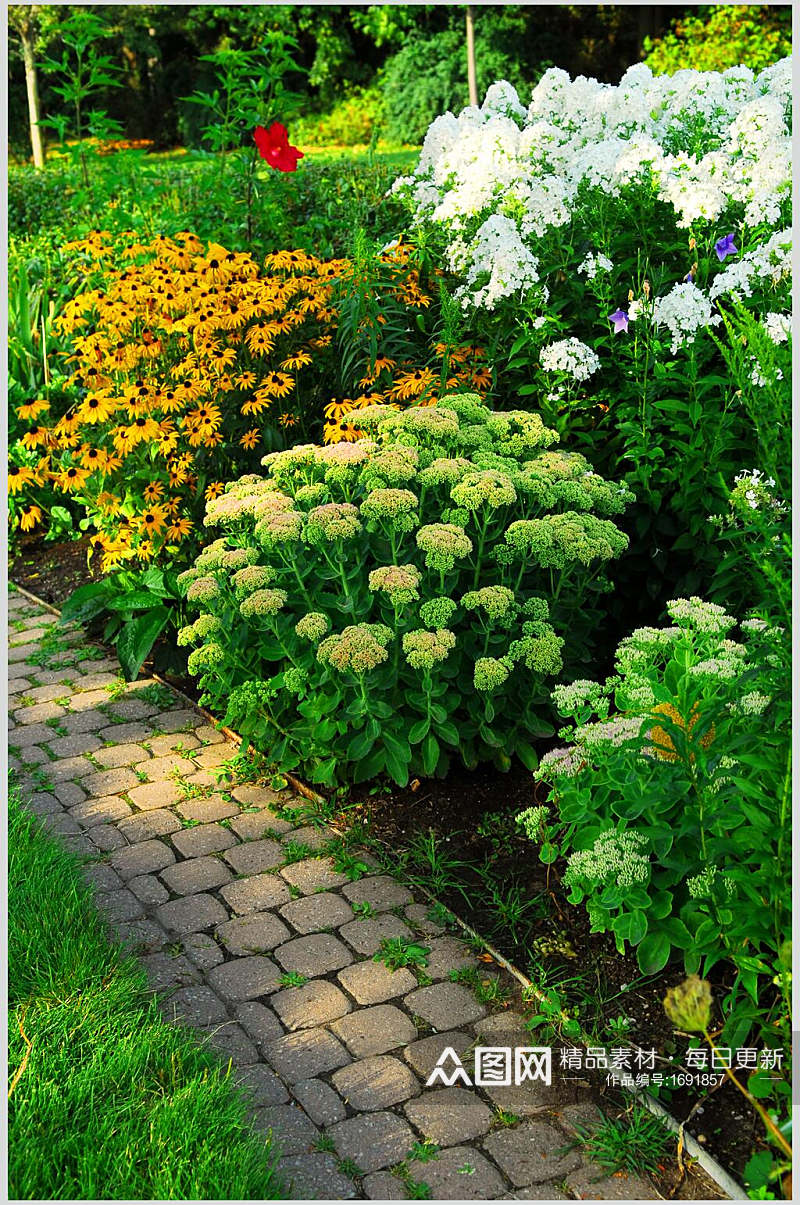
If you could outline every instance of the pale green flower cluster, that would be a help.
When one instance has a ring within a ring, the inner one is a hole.
[[[192,624],[181,628],[177,635],[177,642],[179,646],[195,643],[199,640],[219,634],[222,629],[222,622],[218,617],[210,614],[201,614]]]
[[[743,716],[761,715],[769,705],[772,700],[772,696],[759,691],[750,691],[728,705],[732,714]]]
[[[565,886],[580,885],[582,880],[597,884],[604,883],[613,883],[623,888],[647,882],[650,872],[650,860],[643,852],[647,845],[646,840],[638,833],[631,831],[609,831],[599,834],[591,849],[571,853],[563,879]]]
[[[293,510],[279,510],[262,518],[255,524],[254,535],[263,549],[270,549],[280,545],[286,545],[299,540],[303,530],[303,517],[300,512]]]
[[[516,821],[523,829],[525,836],[536,843],[541,840],[542,829],[547,823],[549,816],[549,808],[542,806],[535,806],[524,810],[516,815]]]
[[[194,649],[189,655],[187,662],[187,667],[190,674],[196,676],[224,664],[227,658],[227,654],[221,645],[216,641],[210,641]]]
[[[406,606],[419,599],[420,571],[412,564],[381,566],[369,573],[368,584],[370,592],[385,594],[393,606],[398,607]]]
[[[476,511],[485,506],[492,510],[513,504],[517,498],[517,494],[509,477],[499,472],[487,470],[466,474],[450,491],[451,497],[456,504],[470,511]]]
[[[472,552],[472,541],[462,528],[452,523],[435,523],[420,527],[416,534],[416,543],[425,554],[425,564],[427,568],[446,572],[452,570],[457,560],[467,556]]]
[[[689,895],[692,899],[705,900],[712,900],[728,902],[735,895],[735,886],[730,877],[721,873],[716,865],[707,866],[698,874],[686,880],[686,885]]]
[[[560,672],[563,666],[561,651],[565,640],[558,636],[550,625],[542,621],[528,621],[522,624],[522,637],[511,642],[508,652],[513,661],[522,661],[527,668],[545,676],[552,676]]]
[[[575,746],[556,748],[545,753],[540,760],[538,766],[533,773],[534,778],[541,781],[547,782],[561,778],[575,778],[586,765],[585,756],[581,749]]]
[[[247,619],[254,618],[264,618],[276,614],[286,603],[288,596],[286,591],[279,589],[268,589],[258,590],[242,601],[239,609],[242,616]]]
[[[275,572],[271,567],[254,564],[250,564],[232,575],[231,581],[236,597],[241,599],[257,590],[266,588],[275,579]]]
[[[371,491],[364,500],[361,506],[361,514],[366,518],[376,520],[389,520],[393,530],[399,533],[412,531],[418,524],[419,520],[417,510],[420,499],[410,490],[398,488],[379,488]]]
[[[477,659],[474,665],[473,676],[473,682],[475,689],[483,693],[490,693],[502,686],[508,678],[513,669],[513,662],[509,656],[500,658],[484,657]]]
[[[309,510],[305,531],[305,539],[311,544],[318,544],[324,541],[331,542],[341,539],[352,539],[360,533],[362,528],[358,515],[358,507],[349,503],[327,503]]]
[[[605,695],[603,687],[597,682],[590,680],[576,680],[569,684],[554,686],[552,696],[559,714],[565,717],[576,716],[587,708],[602,719],[608,715],[609,701]]]
[[[416,629],[404,634],[402,640],[403,653],[409,665],[416,669],[430,670],[437,663],[445,660],[456,644],[455,634],[447,629],[438,629],[433,631],[422,629]]]
[[[691,628],[701,633],[721,636],[737,624],[736,618],[726,613],[723,607],[706,601],[696,596],[689,598],[681,598],[669,601],[666,609],[675,624],[682,628]]]
[[[612,748],[618,748],[628,742],[638,739],[641,733],[643,718],[639,716],[626,716],[618,715],[609,720],[577,726],[573,735],[576,743],[592,756],[600,755]]]
[[[328,636],[318,647],[317,658],[322,664],[329,664],[341,672],[349,671],[357,675],[365,674],[388,659],[387,646],[393,638],[391,630],[383,624],[362,624],[347,626],[341,633]]]
[[[505,540],[514,558],[523,557],[547,568],[563,569],[576,562],[588,566],[595,560],[608,560],[620,555],[628,547],[628,537],[611,522],[592,515],[566,511],[531,520],[521,520],[511,523],[505,534]]]
[[[205,547],[198,556],[195,562],[195,576],[220,568],[222,564],[222,559],[230,547],[226,536],[217,539]],[[179,584],[184,575],[182,574],[178,579]]]
[[[232,574],[244,567],[253,565],[258,559],[258,551],[254,549],[250,548],[239,547],[230,549],[223,554],[221,558],[219,567],[224,570],[227,574]]]
[[[404,485],[416,477],[419,464],[419,454],[415,448],[401,445],[395,445],[382,448],[371,457],[362,470],[360,477],[360,484],[368,490]]]
[[[192,581],[187,591],[186,596],[188,602],[204,604],[210,603],[220,598],[221,592],[217,579],[210,576],[201,576]]]
[[[326,635],[330,628],[330,622],[327,616],[320,612],[308,612],[299,619],[295,625],[295,632],[300,638],[308,640],[313,643],[317,643]]]
[[[656,628],[652,627],[645,627],[634,630],[632,634],[621,641],[616,652],[616,667],[621,674],[659,664],[669,658],[675,642],[681,638],[681,629],[677,627]]]
[[[452,486],[458,483],[464,476],[472,471],[474,466],[468,459],[461,457],[454,458],[436,458],[423,470],[418,475],[418,482],[422,487]]]
[[[421,621],[429,628],[436,629],[447,627],[457,609],[455,602],[448,597],[438,596],[421,605],[419,611]]]
[[[483,610],[489,619],[495,622],[513,618],[517,610],[513,591],[507,587],[495,585],[468,592],[462,596],[460,603],[467,610]]]

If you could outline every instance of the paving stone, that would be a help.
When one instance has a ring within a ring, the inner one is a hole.
[[[236,1016],[249,1035],[263,1053],[266,1046],[284,1035],[284,1030],[274,1013],[262,1003],[254,1002],[247,1002],[238,1005],[236,1009]]]
[[[413,975],[404,967],[392,972],[385,964],[369,960],[348,966],[339,973],[338,980],[360,1005],[369,1005],[378,1004],[407,993],[415,987],[417,982]]]
[[[108,853],[125,848],[128,844],[123,836],[113,824],[102,823],[85,830],[85,835],[95,848],[104,853]]]
[[[234,756],[234,752],[231,747],[224,743],[202,749],[194,754],[194,760],[197,765],[203,768],[209,769],[213,769],[222,765]]]
[[[409,1102],[404,1109],[409,1119],[427,1138],[441,1146],[447,1146],[471,1140],[488,1132],[493,1119],[492,1111],[473,1091],[458,1087],[451,1087],[427,1091],[420,1099]]]
[[[322,1152],[292,1154],[278,1161],[276,1171],[285,1182],[294,1200],[347,1200],[355,1198],[357,1194],[353,1181],[339,1171],[336,1159],[330,1153]]]
[[[177,991],[161,1006],[169,1018],[187,1025],[200,1027],[213,1025],[227,1020],[227,1012],[224,1004],[209,987],[202,985],[191,985]]]
[[[319,1079],[310,1079],[294,1085],[292,1091],[303,1108],[317,1125],[326,1127],[346,1118],[346,1107],[335,1091],[326,1083]]]
[[[281,869],[280,873],[285,880],[306,895],[312,894],[318,891],[339,887],[348,881],[347,876],[334,870],[332,859],[328,858],[310,858],[292,864]]]
[[[367,919],[358,919],[342,927],[338,932],[358,954],[373,956],[379,949],[383,940],[389,938],[402,938],[411,939],[415,936],[409,926],[397,916],[388,913]]]
[[[142,956],[148,953],[156,952],[164,948],[169,942],[169,935],[160,925],[148,918],[144,918],[125,922],[117,923],[115,927],[118,940],[128,946],[136,953]]]
[[[270,788],[244,784],[233,787],[232,796],[240,803],[247,806],[268,806],[274,808],[281,808],[285,794],[279,793]]]
[[[22,693],[31,694],[31,682],[28,678],[22,677],[16,677],[8,679],[7,687],[9,695]],[[59,697],[57,694],[50,697]]]
[[[106,689],[107,700],[111,700],[111,692],[107,689],[113,687],[115,691],[119,689],[120,685],[124,685],[124,680],[116,673],[97,671],[84,674],[79,681],[78,690],[89,690]]]
[[[97,751],[102,751],[102,744],[96,736],[89,732],[72,734],[52,739],[48,742],[48,747],[56,758],[71,757],[90,753],[94,755]]]
[[[111,855],[110,862],[113,868],[125,879],[161,870],[175,861],[174,853],[166,844],[158,840],[150,840],[116,851]]]
[[[206,1035],[205,1042],[224,1063],[232,1062],[236,1067],[243,1067],[257,1064],[259,1057],[258,1050],[240,1025],[229,1021],[220,1026],[214,1026],[205,1031]]]
[[[293,939],[275,950],[275,956],[285,970],[297,972],[308,977],[320,976],[340,969],[351,962],[352,956],[345,946],[333,935],[320,933]]]
[[[284,861],[284,851],[280,843],[272,840],[263,840],[244,843],[228,850],[225,855],[225,859],[236,873],[249,875],[271,870],[279,866]]]
[[[376,1171],[399,1162],[405,1158],[416,1137],[408,1123],[392,1112],[384,1111],[348,1119],[331,1127],[328,1132],[335,1145],[338,1155],[343,1159],[350,1159],[364,1172]]]
[[[260,955],[237,958],[213,968],[207,974],[208,983],[222,996],[228,1000],[235,1003],[256,998],[274,991],[280,984],[280,971],[270,959]]]
[[[177,746],[190,750],[199,747],[200,743],[196,736],[191,733],[169,733],[161,736],[151,736],[138,748],[142,749],[146,746],[153,758],[160,758],[168,755],[174,751]]]
[[[512,1010],[487,1015],[474,1023],[475,1033],[481,1037],[484,1045],[531,1045],[530,1032],[527,1027],[525,1019],[522,1015]]]
[[[14,715],[16,722],[21,725],[44,723],[52,719],[57,719],[66,714],[65,708],[51,700],[30,706],[18,708]]]
[[[156,876],[148,874],[129,879],[128,887],[145,906],[152,906],[161,904],[169,900],[169,893]]]
[[[660,1199],[659,1195],[645,1178],[622,1171],[609,1175],[607,1171],[593,1164],[588,1164],[572,1172],[566,1177],[565,1184],[577,1199],[611,1201],[617,1200],[629,1202]]]
[[[290,1155],[310,1153],[312,1146],[319,1137],[318,1130],[298,1105],[291,1103],[284,1105],[272,1105],[252,1110],[251,1118],[252,1123],[257,1132],[265,1133],[272,1132],[276,1154]]]
[[[360,1058],[381,1054],[412,1042],[417,1036],[416,1028],[408,1016],[393,1005],[384,1004],[358,1010],[336,1022],[331,1028],[345,1042],[353,1057]]]
[[[307,825],[293,828],[287,824],[288,834],[284,842],[295,842],[308,847],[317,854],[329,844],[331,836],[330,831],[326,828],[314,825]]]
[[[147,703],[140,699],[132,698],[127,698],[108,703],[108,715],[126,721],[134,721],[146,719],[157,714],[158,708]]]
[[[82,712],[76,712],[65,715],[60,721],[60,725],[69,733],[74,734],[91,732],[96,734],[98,739],[102,742],[114,738],[107,735],[108,729],[108,722],[107,717],[93,709]]]
[[[50,758],[44,748],[37,745],[31,745],[20,750],[20,761],[26,768],[38,765],[50,764]]]
[[[130,816],[132,812],[130,806],[117,796],[110,796],[98,799],[88,799],[79,803],[70,809],[70,815],[83,827],[90,828],[97,824],[105,824],[120,820]]]
[[[125,787],[120,789],[125,790],[131,802],[140,810],[144,811],[171,807],[182,799],[181,792],[174,782],[162,781],[140,785],[136,785],[131,789]],[[108,773],[127,774],[138,784],[138,780],[131,770],[115,770]],[[187,814],[181,810],[182,815]]]
[[[155,953],[147,956],[142,961],[151,989],[158,992],[181,987],[200,982],[199,972],[186,958],[165,953]]]
[[[90,796],[102,796],[125,792],[129,792],[129,796],[133,802],[138,802],[133,798],[134,792],[129,788],[135,788],[138,780],[133,772],[124,766],[89,774],[84,780],[84,787]]]
[[[210,823],[236,816],[239,810],[237,805],[224,800],[220,794],[213,794],[205,798],[196,798],[177,802],[176,811],[185,819],[198,821],[200,823]]]
[[[195,728],[192,738],[198,745],[201,743],[216,744],[225,742],[226,738],[222,733],[210,724],[202,724]]]
[[[13,648],[8,649],[8,662],[11,663],[23,662],[39,650],[39,645],[35,643],[25,643]],[[51,660],[56,660],[55,655]]]
[[[51,701],[63,697],[66,689],[58,684],[49,684],[33,688],[26,679],[22,678],[16,680],[22,683],[26,683],[29,689],[25,690],[25,696],[33,700],[37,703]],[[8,682],[8,689],[10,695],[14,690],[14,680]]]
[[[223,952],[214,940],[208,934],[196,933],[187,935],[183,940],[182,947],[187,956],[199,969],[204,971],[222,962],[224,958]]]
[[[215,823],[211,823],[176,832],[172,842],[182,857],[189,858],[207,855],[225,850],[237,844],[237,838],[227,829]]]
[[[101,689],[94,689],[96,690],[77,691],[71,696],[70,703],[71,710],[75,712],[91,710],[101,706],[104,707],[109,704],[110,698],[108,691]]]
[[[243,1067],[235,1073],[235,1082],[246,1094],[252,1107],[256,1107],[289,1102],[289,1095],[285,1086],[278,1076],[261,1062],[253,1065]]]
[[[467,1025],[485,1015],[486,1009],[476,999],[472,992],[461,984],[446,982],[417,989],[404,998],[404,1002],[409,1011],[419,1016],[437,1030],[441,1031],[453,1026]]]
[[[206,769],[195,769],[193,773],[187,773],[182,776],[181,781],[184,790],[188,787],[200,789],[206,796],[210,795],[213,791],[219,791],[223,789],[217,774]]]
[[[171,892],[181,895],[191,895],[216,888],[228,883],[233,879],[231,873],[218,857],[197,857],[169,866],[161,875],[162,881],[168,886]]]
[[[282,1079],[290,1084],[316,1077],[349,1063],[350,1059],[344,1047],[328,1030],[321,1028],[301,1030],[281,1037],[273,1041],[265,1043],[262,1050],[268,1062]]]
[[[140,749],[140,757],[134,768],[147,776],[148,781],[155,782],[170,778],[176,773],[182,777],[185,772],[193,772],[193,762],[176,753],[156,758]],[[147,760],[142,760],[143,753]]]
[[[64,806],[70,808],[86,800],[87,796],[83,788],[78,784],[71,782],[61,782],[55,784],[53,793]]]
[[[157,911],[157,916],[161,924],[171,931],[180,935],[196,932],[221,924],[228,919],[228,915],[222,905],[210,895],[200,894],[171,901],[160,906]]]
[[[461,1145],[442,1150],[436,1159],[426,1162],[412,1160],[408,1165],[411,1177],[416,1181],[423,1181],[430,1186],[432,1200],[491,1200],[503,1195],[505,1184],[498,1170],[474,1147]]]
[[[13,739],[10,743],[16,747],[22,749],[38,744],[46,743],[53,737],[53,730],[43,723],[24,726],[15,726],[13,733]],[[84,764],[91,770],[88,762]]]
[[[29,804],[27,805],[30,811],[37,815],[42,816],[49,814],[58,813],[64,810],[63,806],[58,799],[54,795],[47,792],[39,792],[33,796]]]
[[[427,1081],[445,1050],[450,1047],[461,1058],[474,1042],[469,1034],[459,1031],[447,1031],[420,1039],[407,1046],[403,1052],[404,1056],[423,1081]]]
[[[158,727],[164,733],[175,733],[191,727],[197,720],[198,713],[194,710],[182,709],[177,709],[158,715]]]
[[[477,958],[473,955],[463,941],[453,936],[445,936],[428,941],[430,952],[425,970],[427,975],[433,980],[444,979],[448,977],[451,971],[469,967],[476,967],[480,965]]]
[[[581,1166],[581,1158],[575,1150],[564,1150],[570,1142],[564,1133],[546,1122],[526,1121],[512,1130],[506,1129],[490,1134],[483,1144],[485,1149],[500,1167],[516,1187],[543,1182],[547,1180],[561,1180],[565,1175]]]
[[[566,1100],[572,1099],[575,1092],[575,1085],[556,1080],[549,1086],[537,1081],[531,1081],[506,1087],[486,1087],[485,1090],[495,1106],[505,1111],[523,1117],[533,1116],[545,1110],[551,1110],[562,1104]],[[507,1046],[511,1044],[506,1042],[501,1044]]]
[[[180,828],[180,823],[173,813],[164,809],[158,809],[129,816],[119,823],[119,831],[132,844],[156,837],[169,835]]]
[[[140,744],[128,743],[105,747],[101,746],[98,738],[98,747],[94,755],[95,760],[106,769],[130,766],[142,762],[144,751]]]
[[[556,1115],[558,1122],[572,1133],[577,1134],[579,1130],[594,1130],[603,1120],[603,1115],[599,1107],[594,1103],[584,1101],[580,1103],[569,1104],[557,1110]]]
[[[290,935],[286,926],[272,912],[257,912],[234,919],[220,926],[215,935],[231,954],[238,956],[268,951],[283,943]]]
[[[497,1199],[503,1200],[534,1201],[538,1200],[545,1201],[557,1201],[574,1199],[567,1196],[558,1185],[551,1182],[538,1185],[531,1185],[521,1188],[517,1192],[507,1193]]]
[[[363,1189],[367,1199],[381,1201],[409,1200],[408,1191],[404,1182],[401,1178],[388,1171],[381,1171],[368,1174],[362,1181]]]
[[[349,1106],[356,1111],[364,1112],[387,1108],[408,1100],[420,1093],[420,1085],[410,1068],[399,1060],[388,1055],[380,1055],[359,1060],[333,1074],[332,1079],[333,1086]]]
[[[374,911],[378,912],[411,903],[412,896],[409,890],[389,875],[382,874],[366,877],[343,886],[343,893],[351,902],[358,903],[368,902]]]
[[[123,889],[96,895],[96,905],[108,921],[121,921],[137,919],[144,916],[144,910],[138,899],[129,891]]]
[[[257,813],[242,813],[230,820],[230,828],[240,838],[245,841],[258,840],[267,835],[268,830],[278,834],[288,833],[292,830],[291,824],[276,817],[268,810],[264,810]]]
[[[111,867],[102,863],[97,863],[83,868],[83,878],[98,891],[110,891],[121,888],[123,884],[121,879]]]
[[[323,1025],[344,1016],[351,1008],[350,1002],[336,986],[321,978],[300,987],[288,988],[275,994],[270,1002],[285,1027],[290,1031]]]
[[[289,891],[285,884],[277,875],[263,874],[235,881],[222,888],[220,893],[227,903],[235,912],[242,914],[269,909],[284,904],[289,898]]]
[[[314,895],[291,901],[282,907],[281,914],[292,926],[302,934],[307,934],[336,927],[353,919],[353,912],[348,902],[339,895],[329,892],[322,892]]]
[[[107,717],[102,717],[103,727],[96,733],[102,741],[113,741],[122,744],[141,742],[153,734],[149,726],[141,722],[133,722],[109,725]]]

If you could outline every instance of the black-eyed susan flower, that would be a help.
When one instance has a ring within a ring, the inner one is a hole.
[[[239,440],[239,444],[247,450],[252,450],[258,446],[261,437],[260,432],[257,428],[251,428],[243,434]]]
[[[50,407],[50,403],[43,399],[38,399],[31,402],[25,403],[17,407],[17,415],[21,420],[26,421],[38,418],[40,414],[46,412]]]
[[[53,474],[53,479],[55,486],[64,492],[75,492],[82,488],[89,476],[89,471],[73,465],[59,472]]]
[[[38,505],[32,503],[23,505],[19,513],[19,525],[22,531],[28,532],[32,530],[42,521],[42,510]]]

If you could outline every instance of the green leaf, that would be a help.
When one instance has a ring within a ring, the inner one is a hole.
[[[394,748],[385,747],[384,751],[386,770],[394,781],[401,787],[407,785],[409,778],[409,766],[408,762],[401,759]]]
[[[615,917],[611,926],[612,930],[617,937],[628,942],[632,945],[638,945],[646,935],[648,926],[646,914],[639,910],[635,910]]]
[[[355,734],[348,746],[346,756],[347,760],[354,761],[358,761],[367,756],[374,744],[374,739],[366,729]]]
[[[141,590],[134,589],[109,600],[107,604],[107,609],[119,612],[148,610],[161,605],[159,596],[147,590]]]
[[[170,618],[170,611],[167,607],[158,606],[125,624],[117,640],[117,653],[127,682],[135,679],[145,659]]]
[[[435,771],[438,763],[440,752],[440,748],[438,742],[433,734],[429,734],[424,741],[422,748],[422,763],[425,774],[431,776]]]
[[[527,770],[532,771],[536,769],[539,763],[538,755],[532,746],[527,742],[523,740],[518,740],[514,751],[519,759]]]
[[[109,593],[109,581],[106,579],[100,582],[90,583],[75,590],[61,607],[61,623],[80,623],[85,622],[95,617],[108,608]]]
[[[640,968],[644,974],[654,974],[662,970],[669,960],[671,950],[670,941],[663,932],[648,933],[639,944],[637,948],[637,958]]]
[[[413,724],[409,730],[408,737],[409,744],[418,744],[427,734],[431,725],[427,718],[422,718]]]

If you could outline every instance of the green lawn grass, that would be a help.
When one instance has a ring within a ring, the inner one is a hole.
[[[57,844],[21,806],[17,790],[12,788],[9,801],[9,1066],[12,1089],[9,1104],[9,1195],[12,1199],[261,1200],[287,1199],[275,1173],[270,1143],[247,1127],[244,1100],[213,1055],[199,1046],[191,1033],[163,1022],[137,961],[107,939],[90,892],[81,879],[76,859]]]

